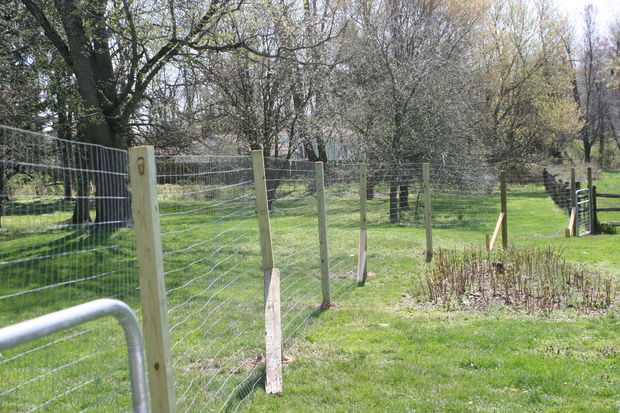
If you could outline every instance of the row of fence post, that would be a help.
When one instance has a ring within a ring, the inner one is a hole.
[[[162,244],[161,240],[154,152],[152,147],[144,146],[129,149],[130,175],[132,187],[132,207],[136,236],[145,341],[152,407],[155,412],[175,412],[176,402],[170,355],[170,343],[165,293]],[[259,228],[264,284],[265,346],[265,391],[271,395],[282,392],[282,336],[280,314],[280,272],[274,265],[264,159],[262,147],[254,147],[251,152],[256,196],[256,210]],[[326,309],[331,305],[330,291],[327,212],[325,198],[324,166],[322,162],[315,162],[316,189],[322,297],[321,308]],[[367,166],[361,163],[359,192],[360,200],[360,227],[358,265],[356,277],[358,284],[364,284],[367,274],[368,237],[367,230]],[[424,198],[424,220],[426,240],[426,260],[431,262],[433,255],[432,213],[432,193],[429,162],[422,165]],[[508,248],[508,233],[506,183],[506,174],[502,171],[499,176],[500,192],[500,214],[492,239],[487,234],[487,249],[492,249],[501,230],[502,248]],[[575,171],[574,167],[571,171],[571,208],[577,209]],[[591,168],[588,168],[588,187],[591,200],[593,190]]]
[[[170,338],[165,286],[159,210],[157,199],[156,165],[153,146],[142,146],[129,149],[129,170],[132,193],[132,207],[136,238],[136,250],[138,262],[144,336],[151,403],[153,412],[176,412],[176,399],[170,351]],[[280,273],[274,264],[263,148],[257,145],[251,152],[256,198],[256,211],[258,222],[264,284],[265,352],[265,391],[269,394],[279,394],[282,390],[282,338],[280,304]],[[327,212],[325,198],[324,164],[316,161],[315,168],[322,297],[321,308],[326,309],[331,307],[329,268]],[[360,165],[360,245],[358,261],[357,281],[361,284],[365,281],[367,272],[367,209],[366,205],[367,189],[367,170],[365,165]]]
[[[571,218],[567,229],[566,230],[566,237],[576,236],[580,236],[580,215],[579,200],[577,194],[580,184],[576,179],[576,170],[573,166],[570,173],[570,204]],[[587,182],[589,225],[589,230],[592,235],[597,233],[598,224],[596,204],[596,188],[593,184],[592,167],[587,167]]]

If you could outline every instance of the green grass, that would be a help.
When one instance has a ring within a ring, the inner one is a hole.
[[[277,202],[271,215],[275,260],[282,273],[282,322],[286,354],[293,359],[284,370],[285,393],[280,397],[267,397],[261,387],[262,365],[255,360],[262,352],[262,280],[257,228],[251,197],[245,189],[222,191],[208,198],[182,194],[185,189],[171,184],[161,188],[162,227],[173,360],[179,410],[199,411],[241,407],[253,411],[277,410],[376,411],[415,409],[425,411],[500,410],[617,411],[618,315],[590,319],[567,311],[545,317],[516,313],[504,307],[477,313],[445,312],[420,301],[418,285],[424,266],[424,232],[415,218],[397,225],[389,224],[385,197],[369,201],[369,271],[374,273],[363,287],[355,287],[353,272],[357,264],[358,208],[354,189],[330,188],[328,199],[332,295],[337,307],[320,312],[320,275],[314,198],[303,183],[278,188],[287,197]],[[78,228],[50,228],[45,231],[25,230],[4,232],[0,261],[15,261],[0,279],[1,296],[64,281],[66,285],[0,301],[0,326],[102,296],[116,296],[139,308],[132,228],[109,232]],[[129,386],[121,330],[112,322],[95,322],[73,332],[84,332],[80,337],[64,340],[3,365],[4,388],[28,381],[57,367],[64,367],[0,398],[0,411],[23,410],[59,395],[49,406],[56,411],[71,411],[89,407],[103,411],[129,408]],[[537,187],[509,187],[508,218],[510,243],[560,247],[568,258],[613,275],[620,273],[617,235],[564,239],[568,217]],[[433,198],[436,223],[433,234],[435,246],[483,245],[485,233],[492,233],[499,210],[497,194],[455,197],[438,194]],[[13,204],[15,214],[3,218],[3,227],[21,228],[67,221],[71,210],[64,203],[36,201]],[[77,260],[72,254],[38,262],[23,259],[80,249],[97,250]],[[1,354],[0,363],[21,352],[40,346],[41,342]],[[118,270],[109,276],[72,283],[80,274],[94,275]],[[614,187],[618,174],[605,174],[598,185]],[[61,393],[84,385],[66,396]]]
[[[477,312],[451,312],[431,307],[419,297],[419,278],[423,272],[424,229],[383,225],[372,227],[369,236],[369,270],[376,274],[367,283],[342,300],[337,310],[324,313],[287,353],[294,360],[284,371],[285,390],[281,397],[268,396],[259,389],[248,405],[249,411],[615,411],[619,408],[617,394],[620,384],[618,339],[620,332],[617,309],[606,316],[589,318],[566,310],[552,315],[530,315],[499,307]],[[618,237],[606,235],[565,239],[563,234],[568,218],[539,188],[508,187],[509,239],[511,243],[541,247],[552,246],[560,248],[568,259],[617,277],[620,273],[620,256],[617,252]],[[434,245],[461,247],[472,244],[483,245],[485,232],[493,229],[492,225],[434,228]],[[602,180],[601,185],[615,186]],[[375,220],[380,219],[375,207]]]

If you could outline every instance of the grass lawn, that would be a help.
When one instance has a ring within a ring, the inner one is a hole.
[[[375,275],[339,302],[337,309],[324,312],[286,354],[294,360],[286,367],[284,376],[285,390],[281,397],[268,396],[260,389],[247,405],[249,411],[599,411],[617,412],[620,407],[618,392],[620,388],[620,321],[617,308],[603,317],[588,317],[566,310],[546,315],[527,315],[502,306],[476,312],[448,311],[428,305],[420,294],[419,281],[424,269],[423,253],[425,246],[424,229],[379,225],[369,230],[369,269]],[[617,289],[620,272],[619,236],[602,235],[594,237],[564,238],[562,233],[568,219],[539,188],[508,188],[509,240],[516,244],[560,248],[569,259],[615,277]],[[434,228],[434,245],[462,247],[473,243],[483,245],[485,228]],[[603,181],[601,187],[620,187]]]
[[[502,306],[475,313],[448,311],[428,305],[420,294],[425,235],[417,216],[399,225],[389,225],[386,199],[379,196],[369,202],[369,269],[373,274],[363,287],[354,286],[359,217],[355,188],[331,187],[328,196],[330,271],[334,309],[319,311],[321,296],[315,200],[304,183],[279,187],[284,197],[276,203],[271,215],[275,260],[282,273],[282,324],[287,362],[284,373],[284,395],[267,397],[261,387],[263,333],[260,252],[251,190],[245,185],[204,200],[174,186],[161,186],[162,228],[173,363],[179,411],[234,409],[291,411],[482,410],[586,410],[617,411],[619,376],[617,369],[620,332],[617,313],[590,318],[564,310],[547,316],[521,314]],[[38,227],[34,230],[8,230],[1,233],[0,326],[100,297],[116,296],[139,310],[133,229],[105,232],[79,228],[39,228],[66,220],[72,211],[66,205],[16,202],[2,221],[4,228]],[[129,390],[125,351],[119,328],[112,322],[99,322],[0,355],[0,367],[6,380],[0,389],[0,411],[24,410],[48,401],[53,411],[129,409]],[[617,277],[620,272],[617,235],[565,239],[563,235],[568,217],[558,209],[540,187],[509,187],[508,219],[511,244],[560,247],[568,258]],[[484,234],[492,232],[499,208],[498,194],[460,195],[439,194],[434,197],[435,247],[459,247],[484,244]],[[610,172],[610,182],[620,176]]]

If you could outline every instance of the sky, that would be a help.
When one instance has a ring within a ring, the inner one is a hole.
[[[605,34],[609,32],[608,28],[613,21],[620,18],[620,0],[554,0],[560,12],[568,16],[570,20],[575,26],[577,31],[576,35],[581,35],[583,24],[583,13],[584,7],[588,4],[592,4],[597,10],[596,20],[600,31]]]

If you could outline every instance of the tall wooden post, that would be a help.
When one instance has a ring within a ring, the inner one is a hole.
[[[357,278],[357,282],[361,283],[365,282],[367,275],[367,164],[360,164],[360,186],[359,190],[360,202],[360,231],[358,265]]]
[[[323,162],[319,161],[315,163],[317,195],[318,219],[319,232],[321,271],[321,277],[322,293],[323,297],[321,307],[325,309],[330,307],[331,303],[330,294],[329,271],[328,246],[327,229],[327,222],[325,200],[324,177],[324,169]]]
[[[176,402],[170,351],[169,329],[165,288],[159,212],[157,200],[156,165],[153,146],[142,146],[129,149],[129,167],[132,198],[132,208],[136,237],[136,249],[139,268],[139,278],[143,320],[144,340],[147,360],[152,412],[176,412]]]
[[[258,146],[252,149],[253,172],[256,192],[256,208],[258,219],[260,235],[260,244],[264,277],[264,306],[265,328],[265,369],[266,373],[265,384],[265,391],[269,394],[277,394],[282,392],[282,339],[280,305],[280,274],[278,269],[273,267],[274,264],[267,195],[266,180],[262,147]]]
[[[574,166],[571,170],[571,179],[570,188],[571,192],[570,196],[571,204],[571,208],[575,208],[575,219],[574,236],[579,236],[579,214],[577,202],[577,196],[576,189],[577,191],[576,184],[575,169]]]
[[[588,166],[587,171],[587,176],[588,194],[589,222],[589,226],[590,234],[594,234],[594,229],[595,223],[594,225],[593,202],[593,189],[592,168]]]
[[[593,185],[592,190],[592,196],[591,200],[592,206],[593,224],[592,231],[593,234],[599,234],[600,232],[600,228],[597,216],[597,203],[596,186]]]
[[[505,171],[500,171],[500,186],[501,208],[501,213],[503,213],[502,230],[502,246],[505,250],[508,246],[508,237],[507,214],[507,205],[506,184],[506,180]]]
[[[432,208],[431,203],[432,195],[431,197],[430,174],[430,168],[429,163],[423,163],[423,177],[424,199],[424,213],[425,221],[426,243],[426,261],[429,262],[432,260],[433,253],[432,236]]]

